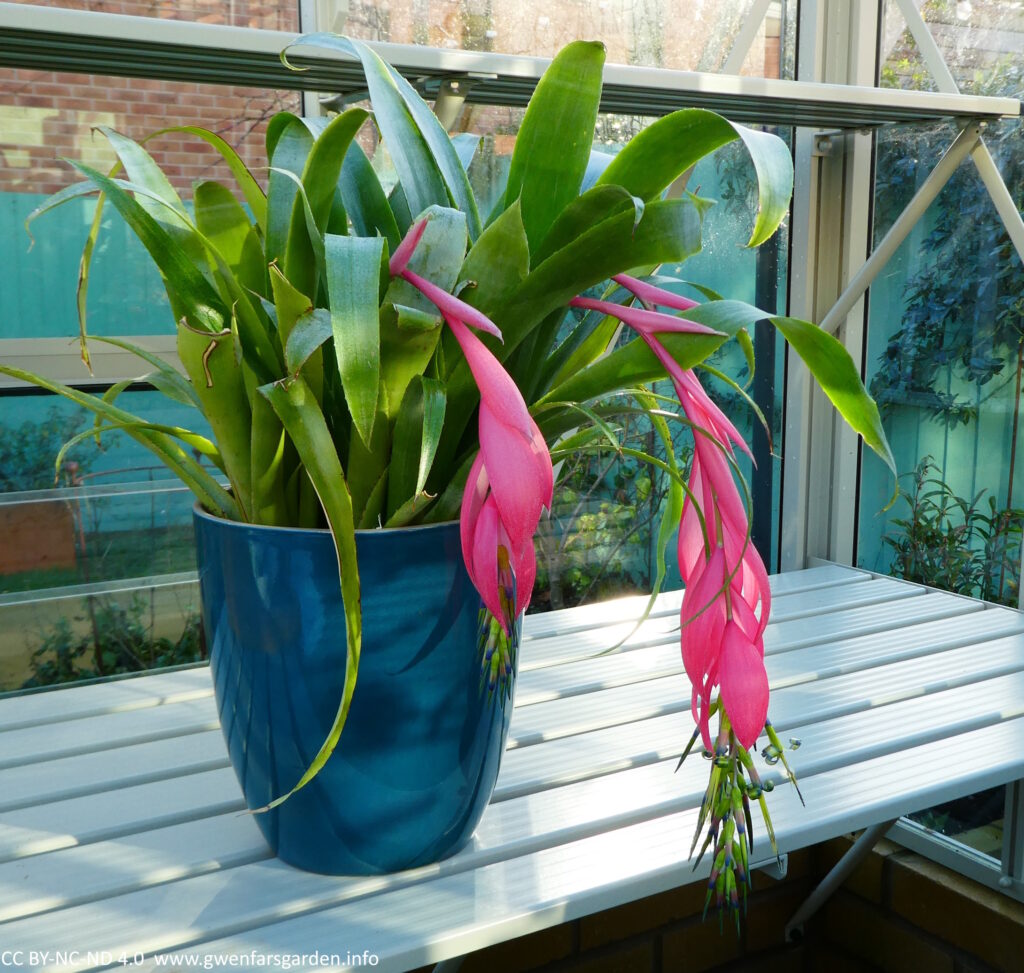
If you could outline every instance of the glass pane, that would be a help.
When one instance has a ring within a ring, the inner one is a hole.
[[[99,449],[90,438],[70,450],[56,484],[53,463],[61,444],[90,427],[93,419],[62,399],[7,388],[0,399],[0,689],[18,689],[24,685],[187,662],[199,657],[190,494],[143,448],[121,432],[104,435]],[[5,308],[0,335],[22,354],[36,355],[22,339],[69,338],[78,333],[75,288],[79,258],[96,207],[92,199],[73,199],[33,223],[34,247],[24,229],[24,218],[48,196],[81,178],[59,158],[76,158],[107,172],[115,160],[105,138],[91,128],[104,124],[137,139],[164,125],[200,125],[219,133],[254,168],[265,164],[263,142],[267,118],[280,109],[298,110],[301,101],[295,93],[142,80],[6,70],[0,76],[0,303]],[[164,336],[165,348],[173,349],[174,323],[159,276],[149,256],[111,206],[107,206],[94,258],[89,289],[89,329],[92,334]],[[234,185],[221,157],[202,140],[186,134],[153,140],[146,145],[182,196],[190,196],[193,182],[214,178]],[[131,388],[117,402],[145,419],[209,434],[198,413],[155,392]],[[61,375],[88,382],[88,371],[75,362],[75,344],[62,340],[42,350],[63,353]],[[103,345],[92,344],[94,359],[103,354]],[[133,374],[149,366],[132,364]]]
[[[316,0],[318,28],[365,39],[550,58],[567,43],[580,38],[599,38],[607,47],[609,63],[715,72],[723,70],[754,4],[752,0],[715,0],[688,8],[661,0],[585,0],[572,4],[521,4],[476,0],[402,0],[396,3],[379,0]],[[792,64],[791,47],[795,24],[796,4],[783,1],[773,4],[750,43],[741,73],[761,77],[791,77]]]
[[[905,496],[886,517],[868,516],[883,506],[884,476],[873,456],[864,458],[859,559],[867,567],[1011,606],[1018,605],[1024,508],[1018,446],[1020,418],[1024,273],[974,168],[967,164],[961,168],[871,291],[868,369],[897,458]],[[1020,97],[1018,10],[1010,4],[957,3],[926,4],[919,9],[962,93]],[[876,236],[884,232],[953,136],[949,127],[893,129],[879,137],[876,200]],[[996,859],[1001,857],[1005,788],[1000,787],[914,815],[915,820]],[[885,5],[882,86],[937,90],[919,46],[894,0]],[[1024,154],[1020,151],[1017,126],[989,125],[984,137],[1015,200],[1024,189]]]
[[[13,0],[17,2],[64,9],[89,10],[106,13],[158,18],[162,20],[177,20],[287,31],[298,31],[298,0],[233,0],[229,3],[211,3],[206,0]]]

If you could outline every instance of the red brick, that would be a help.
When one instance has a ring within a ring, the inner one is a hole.
[[[653,942],[644,942],[592,956],[584,956],[571,966],[573,973],[652,973],[654,966]]]
[[[742,952],[741,943],[734,930],[729,927],[720,932],[717,920],[710,919],[706,922],[692,921],[681,927],[664,932],[661,937],[662,955],[662,967],[664,971],[684,971],[688,973],[703,973],[731,960],[739,958]]]
[[[915,854],[893,862],[891,870],[889,907],[904,919],[999,970],[1021,970],[1021,958],[1024,954],[1024,905]]]
[[[556,926],[483,949],[468,955],[462,967],[462,973],[521,973],[565,958],[571,955],[574,949],[574,926],[570,923]]]
[[[582,918],[580,922],[580,949],[586,950],[626,939],[671,923],[699,915],[703,909],[705,890],[703,883],[692,883],[687,885]]]
[[[877,966],[886,973],[907,973],[912,970],[926,970],[930,973],[954,973],[953,955],[942,948],[926,932],[896,918],[878,906],[868,903],[851,893],[841,890],[833,896],[824,909],[823,930],[827,940],[838,945],[845,951]]]

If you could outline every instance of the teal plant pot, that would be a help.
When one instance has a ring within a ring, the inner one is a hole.
[[[481,626],[481,602],[463,566],[457,522],[414,528],[357,532],[357,546],[362,594],[363,648],[354,699],[340,743],[316,779],[280,806],[254,817],[273,850],[283,860],[302,869],[329,874],[378,874],[419,866],[452,855],[469,840],[492,794],[508,732],[519,633],[510,641]],[[310,765],[331,728],[341,697],[346,658],[346,628],[333,541],[327,531],[261,527],[221,520],[197,508],[194,515],[203,617],[220,719],[232,763],[250,808],[260,808],[289,791]]]

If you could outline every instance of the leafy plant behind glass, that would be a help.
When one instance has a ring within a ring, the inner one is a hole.
[[[77,620],[90,622],[88,633],[76,634],[69,619],[61,614],[44,634],[31,656],[30,665],[33,674],[20,688],[34,688],[118,674],[198,662],[206,657],[198,614],[186,615],[181,635],[176,639],[155,635],[152,619],[148,622],[143,618],[149,609],[145,599],[137,592],[126,606],[111,598],[89,598],[89,613]]]
[[[67,415],[52,407],[40,421],[27,420],[18,425],[0,424],[0,493],[17,492],[50,489],[55,486],[54,459],[63,444],[77,434],[85,424],[85,414],[77,413]],[[78,451],[71,456],[78,464],[78,474],[84,472],[90,460],[89,454]]]
[[[982,507],[983,490],[970,499],[959,497],[940,475],[932,457],[924,457],[913,472],[904,476],[912,479],[913,488],[900,496],[910,507],[906,517],[892,519],[895,529],[882,539],[895,553],[893,572],[904,579],[995,602],[1016,606],[1020,579],[1019,551],[1024,521],[1024,509],[998,508],[992,496]]]

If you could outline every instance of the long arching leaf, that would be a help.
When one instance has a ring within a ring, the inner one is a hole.
[[[312,780],[327,761],[337,745],[346,722],[357,680],[362,643],[360,588],[355,541],[355,527],[352,504],[344,474],[326,422],[314,395],[302,378],[297,378],[262,387],[260,391],[272,405],[292,441],[307,472],[327,518],[336,549],[346,622],[347,649],[345,675],[341,700],[330,731],[312,763],[292,789],[260,810],[268,810],[279,805]]]
[[[790,151],[783,141],[774,135],[753,130],[731,122],[714,112],[693,108],[674,112],[656,121],[633,137],[609,164],[597,180],[596,185],[619,185],[645,200],[653,200],[684,172],[714,150],[738,138],[742,140],[754,165],[758,180],[759,196],[758,216],[747,246],[757,246],[772,235],[787,212],[793,184],[793,169]]]
[[[380,351],[379,294],[380,268],[383,255],[383,241],[379,238],[366,238],[328,234],[325,241],[327,260],[327,282],[337,367],[354,425],[364,444],[370,444],[379,399],[381,375]]]
[[[113,180],[81,162],[71,162],[74,167],[101,189],[135,233],[153,258],[181,306],[194,324],[212,332],[221,331],[229,315],[220,297],[177,241],[133,198]]]
[[[155,132],[145,138],[144,142],[167,133],[182,133],[191,135],[207,142],[221,155],[235,178],[250,209],[254,218],[265,236],[267,220],[267,206],[265,194],[234,148],[218,134],[196,126],[172,126]]]
[[[390,253],[398,247],[401,237],[394,214],[378,178],[360,145],[353,140],[348,149],[340,172],[339,185],[343,202],[356,233],[361,236],[382,235],[387,241]]]
[[[532,95],[515,143],[501,209],[506,209],[518,199],[521,203],[523,220],[532,253],[536,251],[548,230],[565,207],[578,196],[589,161],[600,100],[602,71],[605,57],[604,45],[595,42],[577,41],[563,48],[548,67]]]
[[[361,43],[328,33],[310,33],[299,38],[281,56],[287,65],[286,53],[297,45],[317,46],[334,50],[361,61],[376,121],[397,172],[414,217],[431,205],[450,205],[449,191],[435,155],[428,140],[406,102],[390,67],[373,51]],[[465,173],[455,156],[455,164],[465,179]]]
[[[147,429],[145,420],[105,402],[100,398],[15,367],[0,364],[0,373],[59,395],[114,423],[123,424],[129,435],[156,455],[197,497],[210,512],[232,520],[242,520],[241,511],[232,496],[204,469],[170,437],[163,433]]]

